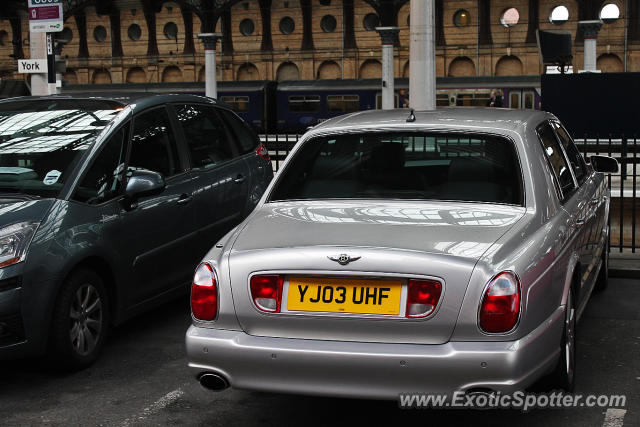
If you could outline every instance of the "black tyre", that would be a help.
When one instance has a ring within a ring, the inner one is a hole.
[[[68,370],[77,370],[87,367],[97,359],[105,342],[109,323],[108,299],[101,277],[91,270],[83,269],[74,272],[65,280],[57,299],[53,314],[51,332],[49,339],[50,352],[58,367]]]
[[[574,388],[575,380],[576,351],[575,350],[576,341],[575,337],[576,325],[576,315],[574,297],[574,291],[570,290],[567,301],[565,312],[564,327],[561,342],[561,353],[556,368],[552,375],[553,388],[559,388],[568,392],[572,392]]]
[[[607,239],[601,255],[601,265],[600,269],[595,285],[594,289],[598,292],[604,291],[608,286],[609,264],[609,240]]]

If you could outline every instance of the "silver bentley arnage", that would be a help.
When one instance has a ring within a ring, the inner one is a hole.
[[[211,249],[195,272],[191,297],[193,323],[185,335],[190,369],[204,386],[218,391],[227,387],[265,391],[395,400],[401,392],[450,393],[456,391],[515,392],[548,374],[555,386],[570,390],[574,382],[576,325],[593,289],[607,286],[609,192],[602,172],[618,171],[615,159],[594,155],[587,164],[562,124],[550,113],[523,110],[447,108],[424,113],[405,110],[359,112],[329,120],[307,132],[296,146],[251,215]]]

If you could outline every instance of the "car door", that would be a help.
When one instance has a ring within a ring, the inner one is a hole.
[[[265,191],[273,176],[272,164],[255,153],[260,142],[258,137],[247,124],[231,111],[220,108],[219,112],[232,137],[232,141],[246,163],[248,168],[249,175],[248,194],[248,198],[245,208],[244,215],[248,215],[256,205]]]
[[[187,171],[186,160],[181,158],[171,119],[165,107],[157,107],[138,114],[133,119],[127,167],[128,171],[143,169],[162,173],[166,183],[165,189],[158,194],[141,197],[129,203],[123,203],[120,214],[121,218],[118,229],[121,255],[131,267],[132,275],[126,298],[129,306],[142,303],[174,288],[186,285],[189,281],[198,258],[194,249],[195,231],[192,178]]]
[[[584,248],[586,237],[586,229],[584,187],[578,187],[573,172],[552,126],[550,122],[545,121],[536,129],[544,148],[545,153],[553,171],[556,182],[559,189],[559,195],[562,206],[567,215],[567,225],[568,235],[566,240],[574,249],[580,260],[581,291],[584,284],[584,274],[589,265],[589,259],[585,258],[585,252]],[[582,291],[578,299],[583,297]]]
[[[584,220],[585,224],[583,225],[584,231],[583,258],[589,271],[591,273],[599,261],[598,252],[595,250],[600,239],[604,225],[602,219],[604,216],[605,205],[599,194],[595,173],[588,167],[583,157],[564,127],[558,121],[552,121],[552,125],[569,161],[578,185],[582,192],[582,209],[581,216]]]
[[[235,146],[229,133],[214,105],[187,103],[188,104],[173,104],[179,126],[184,138],[195,189],[194,194],[195,222],[199,238],[195,245],[201,257],[227,232],[243,219],[249,186],[249,169]]]

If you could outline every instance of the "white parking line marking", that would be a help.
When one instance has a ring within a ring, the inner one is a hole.
[[[161,410],[184,395],[184,391],[179,388],[179,389],[172,391],[168,393],[146,408],[137,416],[126,419],[120,426],[124,427],[131,425],[131,424],[140,422],[147,418],[151,415]]]
[[[624,418],[627,411],[623,409],[615,409],[611,408],[606,410],[605,418],[603,423],[603,427],[622,427],[624,422]]]

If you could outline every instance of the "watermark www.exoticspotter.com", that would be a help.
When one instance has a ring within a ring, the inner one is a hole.
[[[427,408],[494,409],[518,409],[525,411],[535,408],[568,408],[583,407],[618,408],[626,406],[626,395],[595,395],[569,394],[561,392],[543,393],[530,393],[519,391],[509,394],[503,394],[499,392],[486,393],[457,391],[451,394],[404,393],[399,395],[399,407],[404,408]]]

